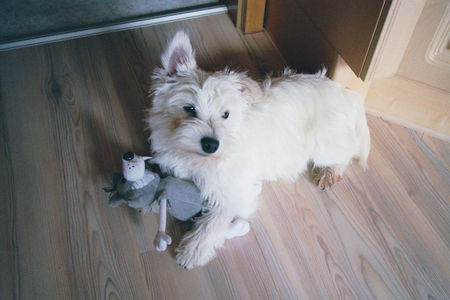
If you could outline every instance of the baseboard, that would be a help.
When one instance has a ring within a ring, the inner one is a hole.
[[[406,127],[430,136],[435,137],[447,142],[450,142],[450,136],[446,135],[442,133],[422,126],[417,124],[394,116],[387,113],[383,112],[370,108],[366,106],[366,113],[380,118],[387,121]]]
[[[434,88],[425,84],[408,79],[401,76],[395,76],[385,79],[379,79],[372,81],[366,98],[365,104],[368,112],[388,120],[444,140],[450,141],[450,129],[448,117],[449,101],[449,96],[448,92]]]

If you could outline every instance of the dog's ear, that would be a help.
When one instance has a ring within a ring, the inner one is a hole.
[[[184,73],[192,70],[196,68],[196,64],[195,55],[190,42],[189,38],[185,32],[179,30],[168,45],[166,49],[161,58],[162,64],[165,71],[168,76],[178,73]]]
[[[239,90],[245,97],[249,102],[249,104],[251,104],[259,101],[261,98],[263,94],[262,90],[260,86],[257,82],[250,78],[245,75],[246,76],[242,76],[239,80]]]

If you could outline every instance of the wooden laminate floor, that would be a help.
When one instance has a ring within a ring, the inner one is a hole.
[[[107,204],[107,195],[101,189],[108,185],[108,174],[121,168],[121,153],[129,149],[141,154],[149,153],[143,120],[151,71],[158,63],[162,48],[177,29],[186,29],[197,52],[199,65],[211,70],[231,65],[258,77],[282,69],[283,61],[264,33],[246,36],[239,34],[224,14],[199,19],[0,53],[0,248],[0,299],[340,299],[450,299],[450,172],[450,147],[448,143],[372,116],[368,118],[372,136],[372,150],[369,160],[369,169],[365,172],[355,164],[349,168],[343,181],[328,192],[320,191],[303,176],[293,183],[273,182],[264,184],[260,209],[251,221],[252,229],[248,235],[228,241],[215,259],[206,267],[188,271],[179,268],[173,260],[173,246],[165,253],[155,252],[152,242],[156,228],[156,215],[141,216],[124,207],[112,209]],[[184,228],[183,224],[171,221],[168,229],[177,244]]]

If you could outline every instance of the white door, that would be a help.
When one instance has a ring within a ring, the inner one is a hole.
[[[418,81],[443,90],[450,91],[450,0],[428,0],[425,5],[398,70],[398,75],[400,75]]]

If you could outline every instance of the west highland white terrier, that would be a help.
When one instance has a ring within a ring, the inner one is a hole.
[[[193,180],[199,188],[208,208],[204,214],[194,223],[193,229],[184,236],[177,250],[176,260],[179,265],[189,269],[207,264],[215,255],[217,249],[223,245],[224,239],[244,234],[250,229],[246,219],[254,213],[258,205],[257,197],[263,180],[287,179],[292,180],[305,171],[310,162],[313,166],[313,179],[320,188],[325,189],[340,180],[347,165],[355,158],[365,167],[370,147],[370,139],[362,97],[326,77],[324,71],[314,74],[296,74],[287,68],[279,78],[270,78],[261,83],[256,82],[243,73],[228,70],[208,73],[198,68],[189,38],[184,32],[178,32],[174,37],[161,57],[162,67],[155,71],[151,88],[152,104],[147,121],[151,132],[150,139],[154,157],[153,162],[158,163],[163,170],[181,178]]]

